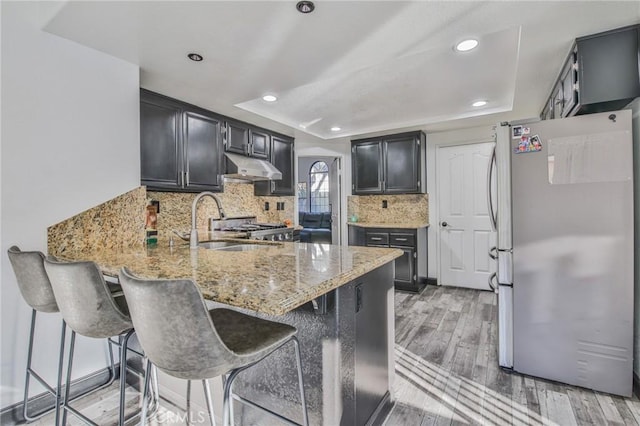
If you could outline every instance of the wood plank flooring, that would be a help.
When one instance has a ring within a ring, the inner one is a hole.
[[[389,426],[412,425],[635,425],[640,424],[640,401],[636,397],[624,398],[504,371],[498,367],[497,350],[496,296],[489,292],[457,288],[428,286],[422,294],[395,293],[396,321],[396,376],[395,389],[396,405],[384,423]]]
[[[503,371],[498,367],[497,352],[496,298],[493,293],[466,289],[430,286],[420,295],[397,292],[395,296],[396,320],[396,379],[394,389],[396,404],[384,423],[388,426],[469,425],[640,425],[640,401],[635,397],[628,399]],[[117,421],[117,382],[109,389],[97,393],[78,403],[103,425],[113,425]],[[151,425],[184,425],[184,412],[164,401],[160,415]],[[138,401],[134,390],[128,398],[129,410],[136,410]],[[53,424],[53,415],[34,423],[39,426]],[[193,424],[209,424],[208,419],[195,417]],[[270,426],[275,424],[271,418],[266,418],[262,424]],[[79,424],[78,420],[70,417],[71,424]]]

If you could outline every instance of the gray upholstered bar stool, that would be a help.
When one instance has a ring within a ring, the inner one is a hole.
[[[51,386],[35,371],[31,367],[33,353],[36,316],[38,312],[55,313],[59,311],[49,279],[44,268],[44,254],[38,251],[21,251],[17,246],[13,246],[8,249],[8,256],[15,274],[19,289],[25,301],[32,309],[31,323],[30,330],[23,403],[23,416],[26,421],[31,422],[45,415],[50,410],[34,415],[30,414],[28,410],[29,388],[32,377],[42,384],[48,392],[55,396],[55,424],[59,424],[59,406],[61,402],[61,386],[64,345],[66,325],[62,319],[62,327],[59,354],[57,382],[55,389]]]
[[[122,293],[112,293],[101,272],[94,262],[60,262],[52,258],[46,258],[45,263],[45,268],[50,280],[61,314],[72,331],[71,335],[66,380],[65,396],[62,407],[63,411],[62,424],[66,424],[67,412],[70,412],[89,424],[96,424],[69,404],[69,393],[76,333],[87,337],[108,339],[109,342],[120,345],[120,392],[119,425],[123,425],[125,420],[125,396],[128,342],[134,332],[133,325],[128,314],[128,309]],[[110,341],[115,336],[120,337],[120,342]],[[141,357],[145,355],[138,353]]]
[[[206,389],[207,379],[219,376],[224,376],[223,420],[226,426],[232,421],[232,398],[264,411],[286,422],[295,424],[289,419],[232,393],[233,382],[239,373],[262,360],[287,343],[294,343],[304,424],[308,426],[308,416],[305,398],[300,350],[295,327],[258,318],[227,309],[214,309],[209,311],[197,286],[192,280],[140,280],[124,268],[120,274],[120,280],[140,343],[149,359],[147,369],[153,364],[169,375],[188,380],[203,380]],[[207,402],[212,424],[214,424],[211,399],[208,393]],[[146,408],[146,400],[143,404],[143,419]],[[148,386],[148,380],[145,376],[145,392]]]

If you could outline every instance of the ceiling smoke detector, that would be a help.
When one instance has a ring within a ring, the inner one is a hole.
[[[190,53],[186,56],[193,61],[198,62],[199,62],[203,60],[203,56],[199,55],[201,54],[194,53]]]
[[[296,5],[296,9],[301,13],[306,14],[310,13],[315,9],[315,5],[312,1],[304,0],[303,1],[299,1]]]

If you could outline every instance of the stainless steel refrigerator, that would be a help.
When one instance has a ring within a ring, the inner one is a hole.
[[[520,125],[498,125],[496,131],[496,147],[489,175],[496,193],[489,195],[491,216],[498,233],[498,246],[489,253],[498,263],[495,281],[498,295],[499,365],[521,373],[614,394],[631,396],[632,386],[633,334],[633,269],[634,265],[633,226],[633,183],[631,110],[624,110]]]

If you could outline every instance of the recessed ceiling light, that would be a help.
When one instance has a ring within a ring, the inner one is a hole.
[[[475,102],[471,105],[474,107],[481,107],[486,105],[488,101],[480,100]]]
[[[459,42],[455,47],[456,51],[464,52],[469,51],[473,49],[478,46],[478,41],[474,39],[469,39]]]
[[[332,126],[330,130],[334,132],[337,132],[341,130],[341,128],[336,126],[333,127]]]
[[[296,9],[300,12],[304,14],[306,14],[310,13],[315,9],[315,5],[312,1],[304,0],[303,1],[299,1],[296,5]]]
[[[201,54],[194,53],[190,53],[186,56],[193,61],[199,62],[203,60],[203,56],[199,55]]]
[[[262,99],[267,102],[275,102],[277,99],[277,97],[273,95],[264,95]]]

